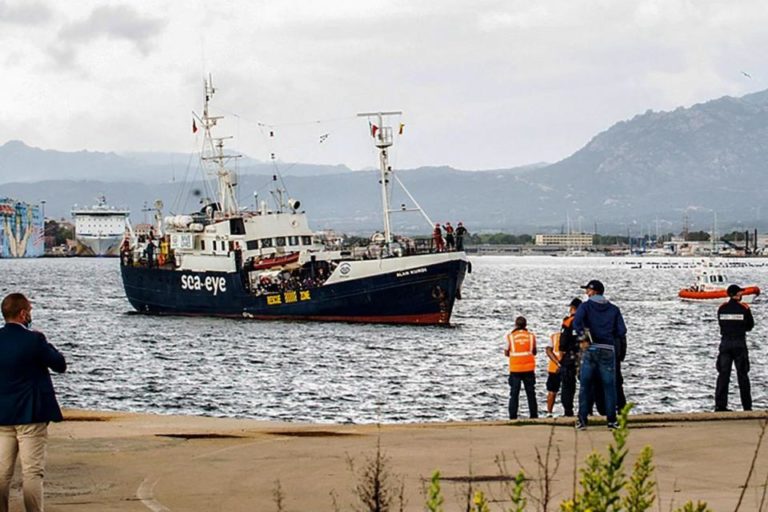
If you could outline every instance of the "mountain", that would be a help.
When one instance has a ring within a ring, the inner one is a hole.
[[[88,151],[64,152],[30,147],[20,141],[9,141],[0,147],[0,182],[33,182],[47,180],[72,179],[77,180],[98,180],[108,182],[136,182],[159,183],[168,182],[188,176],[200,175],[197,156],[190,154],[163,152],[143,152],[109,153]],[[302,176],[317,176],[347,172],[351,170],[342,164],[336,166],[305,164],[282,164],[283,175]],[[270,175],[274,173],[274,165],[245,157],[238,162],[238,171],[243,174]]]
[[[768,214],[765,195],[768,160],[768,90],[736,98],[726,97],[667,112],[649,111],[616,124],[596,136],[574,154],[554,164],[487,171],[463,171],[441,166],[398,171],[397,175],[434,221],[463,221],[472,230],[501,230],[521,232],[560,231],[569,219],[571,228],[605,233],[655,231],[657,224],[662,232],[680,231],[685,218],[693,230],[711,230],[716,214],[719,231],[768,227],[760,212]],[[189,191],[203,190],[203,183],[180,184],[184,174],[200,176],[189,155],[146,153],[63,153],[30,148],[17,141],[0,146],[0,188],[0,195],[47,201],[47,213],[55,216],[66,215],[73,203],[90,204],[100,192],[106,195],[110,203],[132,207],[134,221],[142,219],[142,206],[161,197],[169,211],[176,213],[198,207],[199,197]],[[376,171],[350,171],[347,167],[297,165],[282,174],[291,196],[301,200],[316,229],[330,227],[349,232],[369,232],[382,224]],[[273,165],[246,159],[240,170],[240,203],[252,203],[254,191],[264,200],[271,180]],[[419,214],[393,214],[396,229],[428,233],[428,224]],[[412,204],[402,192],[394,192],[392,206]],[[43,181],[60,171],[61,181]]]

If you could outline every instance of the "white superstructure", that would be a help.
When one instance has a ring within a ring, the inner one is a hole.
[[[107,206],[105,196],[99,196],[97,204],[91,207],[78,208],[76,204],[71,213],[75,222],[75,233],[78,244],[78,255],[95,256],[115,256],[119,255],[119,249],[128,225],[129,210]]]

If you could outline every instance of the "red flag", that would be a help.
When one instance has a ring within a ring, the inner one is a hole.
[[[375,124],[371,124],[371,133],[372,137],[376,138],[376,134],[379,128]]]
[[[193,134],[197,132],[198,130],[195,120],[193,118],[192,129]]]

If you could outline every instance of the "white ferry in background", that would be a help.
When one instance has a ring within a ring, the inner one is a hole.
[[[107,205],[105,196],[98,197],[98,203],[90,207],[78,208],[76,204],[71,213],[75,223],[75,235],[77,243],[77,256],[118,256],[121,244],[127,230],[130,230],[128,218],[131,212],[127,209],[111,207]]]

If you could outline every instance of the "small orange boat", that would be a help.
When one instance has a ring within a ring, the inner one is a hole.
[[[727,291],[727,287],[731,284],[724,274],[711,265],[701,267],[694,285],[680,290],[678,294],[680,299],[694,301],[722,301],[728,299]],[[761,291],[759,287],[754,285],[743,286],[742,301],[749,304],[756,297],[760,295]]]

